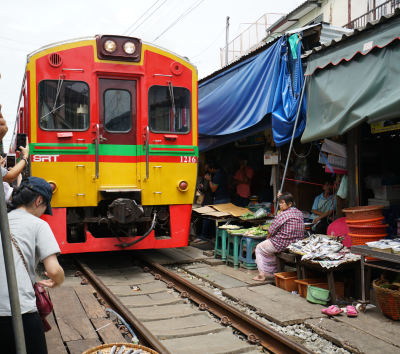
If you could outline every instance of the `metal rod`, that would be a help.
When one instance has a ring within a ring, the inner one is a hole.
[[[149,177],[149,126],[147,126],[146,129],[147,136],[146,139],[146,179],[150,178]]]
[[[99,177],[99,141],[100,137],[99,130],[99,124],[96,124],[96,135],[97,133],[95,140],[95,178],[98,179]]]
[[[0,172],[0,227],[1,237],[4,259],[8,287],[11,309],[12,318],[12,323],[16,348],[18,354],[26,354],[26,350],[23,326],[18,289],[15,266],[14,261],[10,233],[7,210],[6,207],[6,202],[3,185],[3,178]]]
[[[225,65],[228,65],[228,53],[229,37],[229,21],[230,17],[228,16],[227,15],[226,22],[226,39],[225,56]]]
[[[303,99],[307,78],[308,77],[305,77],[301,94],[298,108],[294,125],[293,130],[293,132],[289,149],[287,159],[283,176],[282,181],[281,187],[279,191],[280,192],[282,193],[283,188],[284,184],[289,161],[294,139],[297,126],[298,118],[299,117]]]

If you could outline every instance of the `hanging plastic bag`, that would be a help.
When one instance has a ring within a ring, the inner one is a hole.
[[[297,157],[295,162],[290,168],[291,171],[295,172],[295,179],[299,181],[308,181],[310,178],[310,169],[309,164],[306,157]]]

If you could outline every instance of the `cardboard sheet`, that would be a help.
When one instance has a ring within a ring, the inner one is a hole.
[[[225,212],[235,217],[239,217],[243,214],[249,212],[249,210],[245,208],[235,206],[234,204],[230,203],[226,204],[222,204],[214,205],[212,207],[217,210],[221,212]]]
[[[206,207],[203,207],[199,208],[193,210],[197,212],[197,213],[204,214],[212,212],[215,212],[215,209],[214,209],[209,206],[204,206]]]
[[[226,212],[223,212],[216,211],[212,212],[206,214],[202,214],[206,216],[220,217],[227,216],[231,216],[231,214]]]

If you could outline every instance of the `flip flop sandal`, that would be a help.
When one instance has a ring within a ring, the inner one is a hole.
[[[343,310],[337,307],[333,307],[335,308],[328,308],[326,312],[327,315],[334,316],[339,314],[343,312]]]
[[[346,306],[347,316],[350,317],[357,317],[358,315],[356,309],[352,306]]]
[[[332,305],[327,308],[321,310],[321,311],[323,314],[327,314],[328,309],[329,310],[333,310],[331,309],[338,307],[334,305]]]

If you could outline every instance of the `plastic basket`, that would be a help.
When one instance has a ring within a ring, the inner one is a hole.
[[[291,272],[274,273],[275,279],[276,287],[283,289],[290,292],[293,291],[298,291],[298,284],[294,282],[297,280],[297,271],[293,271]]]
[[[350,234],[357,235],[385,235],[386,231],[387,224],[377,225],[359,225],[349,224]]]
[[[361,235],[353,234],[349,233],[350,238],[351,236],[352,246],[360,245],[364,245],[368,242],[378,241],[385,238],[386,235],[387,237],[387,234],[377,235]]]
[[[146,353],[153,354],[157,354],[159,353],[147,347],[136,344],[128,343],[109,343],[111,344],[106,344],[100,345],[85,351],[83,354],[97,354],[99,350],[102,354],[109,354],[111,350],[114,345],[117,345],[117,349],[118,348],[116,352],[118,352],[118,349],[123,345],[128,349],[132,348],[137,350],[141,349],[142,350],[142,354],[148,354]]]
[[[379,279],[373,280],[373,287],[379,303],[382,313],[394,320],[400,320],[400,291],[393,290],[382,288],[378,285],[381,285],[383,281]]]
[[[361,225],[365,226],[372,225],[381,225],[383,221],[386,218],[384,216],[377,218],[373,219],[355,220],[346,220],[346,223],[349,225],[347,226],[354,225]]]
[[[382,205],[378,205],[374,206],[362,206],[354,207],[343,209],[343,213],[344,211],[348,220],[357,220],[374,219],[382,216],[384,206]]]

